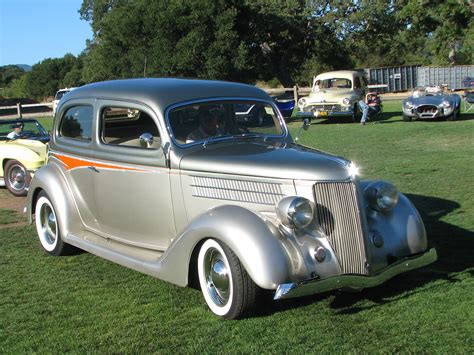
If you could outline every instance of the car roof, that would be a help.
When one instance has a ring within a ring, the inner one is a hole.
[[[351,78],[355,76],[364,76],[363,72],[348,70],[342,70],[338,71],[333,71],[322,73],[316,76],[316,79],[321,80],[333,78],[337,77],[344,78]]]
[[[221,81],[190,79],[166,78],[143,78],[141,79],[134,79],[116,80],[93,83],[77,88],[69,93],[65,102],[75,99],[109,99],[141,102],[153,107],[163,110],[169,106],[175,104],[182,102],[213,98],[228,98],[232,97],[255,98],[271,101],[271,98],[262,90],[254,86],[244,84]]]

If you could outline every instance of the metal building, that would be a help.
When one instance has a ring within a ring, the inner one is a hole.
[[[421,65],[412,65],[410,66],[386,67],[365,69],[365,72],[370,85],[388,85],[382,92],[390,92],[409,91],[417,86],[417,70]]]
[[[418,76],[417,86],[426,86],[447,85],[448,89],[456,90],[465,88],[465,84],[462,82],[465,77],[474,77],[474,65],[460,65],[458,66],[451,66],[447,67],[435,66],[421,66],[417,68],[417,78]]]

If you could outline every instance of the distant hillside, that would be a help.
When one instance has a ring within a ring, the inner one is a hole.
[[[25,71],[28,72],[32,70],[32,66],[24,64],[17,64],[15,65],[21,68]]]

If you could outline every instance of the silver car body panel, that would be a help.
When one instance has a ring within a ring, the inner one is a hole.
[[[233,250],[254,282],[262,288],[276,290],[280,285],[298,283],[316,278],[322,280],[353,272],[369,276],[389,266],[391,260],[423,252],[427,249],[426,233],[419,214],[407,198],[400,194],[398,205],[390,212],[376,212],[369,207],[363,192],[368,183],[352,176],[348,160],[293,143],[281,116],[277,117],[284,128],[280,137],[223,140],[205,144],[178,145],[173,139],[167,115],[171,107],[192,102],[254,99],[274,106],[273,100],[261,90],[245,85],[220,82],[172,79],[137,79],[93,84],[71,91],[60,104],[54,125],[48,163],[35,174],[28,193],[27,213],[31,223],[37,194],[42,190],[47,192],[55,209],[65,242],[120,264],[181,286],[186,286],[195,253],[207,238],[219,239]],[[106,107],[120,107],[139,110],[151,117],[159,133],[158,145],[149,149],[104,144],[100,136],[100,114]],[[321,216],[304,229],[293,229],[283,225],[277,216],[276,205],[284,196],[302,196],[313,202]],[[91,142],[84,142],[58,136],[59,119],[66,110],[77,105],[93,106],[94,114]],[[384,240],[384,247],[374,245],[373,238],[375,234]],[[325,251],[324,261],[318,260],[315,252],[322,247]],[[315,193],[318,183],[327,187],[321,194]],[[331,228],[323,228],[322,217],[332,224]],[[352,259],[353,251],[360,255]]]

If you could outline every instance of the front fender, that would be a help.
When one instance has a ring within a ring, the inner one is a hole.
[[[224,243],[235,253],[251,278],[259,287],[267,289],[275,289],[279,284],[289,280],[290,268],[288,257],[284,250],[282,243],[279,241],[280,235],[275,235],[278,229],[271,231],[266,222],[252,212],[242,207],[231,205],[224,205],[211,209],[194,219],[182,234],[173,241],[163,257],[161,264],[162,268],[160,278],[177,284],[186,285],[188,277],[188,268],[194,248],[204,239],[212,238]],[[183,279],[177,280],[177,275]]]
[[[66,193],[70,190],[61,169],[54,164],[47,164],[39,169],[35,174],[31,182],[27,196],[26,211],[26,216],[30,224],[32,223],[36,200],[39,193],[42,189],[47,193],[55,209],[60,229],[65,240],[67,240],[67,236],[71,233],[70,226],[77,226],[81,225],[80,218],[75,203],[70,199],[71,193]]]
[[[407,197],[403,194],[399,192],[399,199],[398,203],[394,209],[388,212],[378,212],[371,209],[366,202],[367,219],[369,230],[369,245],[371,252],[371,258],[372,270],[377,271],[388,265],[389,257],[399,258],[421,253],[427,251],[427,237],[425,228],[419,212]],[[383,240],[383,247],[376,247],[373,242],[373,237],[376,232]],[[365,187],[370,182],[364,182]]]

